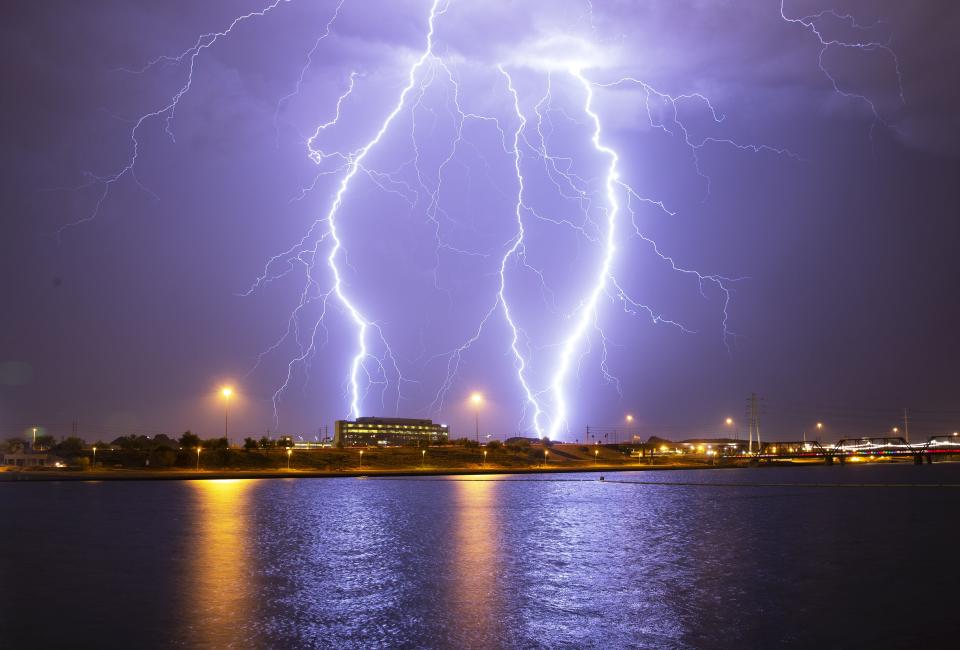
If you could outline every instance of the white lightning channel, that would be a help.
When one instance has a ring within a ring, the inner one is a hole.
[[[575,67],[568,71],[583,86],[585,94],[584,113],[589,116],[594,126],[591,142],[596,150],[609,158],[605,182],[607,205],[607,228],[604,240],[604,253],[594,284],[585,301],[581,303],[574,325],[561,346],[557,367],[550,383],[550,390],[553,394],[555,415],[550,419],[548,437],[555,439],[562,428],[566,426],[568,409],[564,389],[575,349],[581,345],[588,328],[595,321],[598,299],[606,289],[616,248],[615,240],[619,203],[616,195],[619,175],[617,168],[619,158],[617,152],[601,142],[601,123],[599,115],[593,109],[593,90],[591,82]]]
[[[434,0],[429,11],[427,41],[426,48],[408,72],[408,82],[403,89],[395,106],[384,120],[374,137],[353,156],[346,172],[340,183],[332,203],[325,217],[328,223],[330,235],[334,243],[327,257],[327,264],[333,276],[333,292],[350,316],[356,326],[357,344],[357,351],[351,362],[349,375],[350,395],[350,412],[354,419],[361,416],[360,403],[361,399],[358,375],[362,368],[364,360],[370,356],[366,341],[368,329],[374,328],[383,335],[378,326],[361,313],[358,307],[353,304],[345,292],[340,269],[336,262],[342,246],[337,229],[337,215],[352,180],[360,170],[363,161],[374,146],[380,142],[390,125],[403,108],[408,95],[415,85],[418,73],[423,66],[433,56],[433,40],[436,17],[446,11],[446,5],[440,0]],[[443,3],[444,9],[439,10]]]

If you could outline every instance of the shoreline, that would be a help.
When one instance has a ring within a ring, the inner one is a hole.
[[[410,469],[321,470],[279,469],[246,470],[242,469],[192,470],[166,469],[161,470],[129,469],[91,470],[86,471],[48,470],[0,471],[0,483],[31,482],[71,482],[203,480],[256,479],[365,478],[413,478],[420,477],[516,475],[627,472],[706,470],[718,470],[750,467],[745,463],[711,465],[696,463],[679,464],[649,465],[604,465],[584,467],[531,467],[527,468],[507,467],[473,468],[465,467]],[[775,467],[825,466],[821,463],[778,463],[764,466]]]
[[[207,470],[127,470],[123,469],[78,471],[46,470],[8,471],[0,472],[0,482],[109,481],[194,480],[251,479],[338,478],[363,478],[394,477],[399,478],[478,475],[503,475],[554,474],[652,471],[738,468],[746,465],[711,465],[690,463],[665,465],[605,465],[585,467],[477,468],[436,468],[414,469],[316,470],[280,469],[258,470],[227,469]]]

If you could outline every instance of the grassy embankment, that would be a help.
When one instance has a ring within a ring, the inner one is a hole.
[[[482,448],[451,445],[419,449],[415,447],[365,448],[361,459],[360,448],[291,451],[288,471],[286,450],[218,450],[201,452],[200,471],[196,469],[196,455],[181,451],[176,462],[167,467],[145,466],[145,461],[126,455],[98,452],[96,469],[74,470],[32,470],[0,473],[0,480],[67,479],[88,480],[134,478],[187,478],[370,475],[413,475],[424,474],[571,471],[696,467],[708,466],[702,462],[669,463],[666,458],[657,458],[653,466],[645,459],[630,458],[628,447],[555,444],[547,448],[546,463],[542,444],[519,448]]]

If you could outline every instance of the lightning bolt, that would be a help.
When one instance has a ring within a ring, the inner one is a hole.
[[[359,175],[421,213],[432,229],[434,249],[433,288],[447,293],[440,274],[440,253],[489,259],[496,287],[463,340],[427,361],[441,360],[443,377],[426,411],[438,414],[455,383],[463,356],[478,342],[493,320],[501,318],[509,333],[506,348],[522,397],[521,427],[555,439],[569,430],[571,374],[579,375],[585,359],[597,349],[600,376],[622,394],[620,383],[609,364],[612,341],[603,328],[600,300],[605,298],[622,312],[690,335],[694,331],[632,295],[616,273],[619,249],[635,241],[675,273],[690,279],[704,299],[719,294],[721,306],[721,338],[728,351],[737,334],[730,329],[730,307],[736,283],[746,278],[697,271],[666,250],[642,228],[636,213],[641,205],[669,218],[676,214],[663,201],[643,195],[621,176],[620,155],[611,142],[595,97],[595,90],[640,89],[641,105],[652,128],[668,136],[689,152],[691,164],[704,186],[704,202],[710,194],[711,180],[699,157],[706,147],[719,146],[750,154],[775,155],[802,162],[800,155],[773,145],[753,144],[689,129],[681,117],[681,106],[693,105],[704,111],[709,129],[722,124],[726,116],[702,93],[669,94],[631,75],[611,81],[592,81],[585,73],[597,62],[550,63],[546,70],[520,62],[498,62],[496,95],[509,107],[510,117],[464,108],[458,67],[435,52],[436,21],[448,11],[450,0],[431,0],[426,19],[426,42],[406,70],[406,81],[388,112],[360,147],[326,148],[326,133],[335,131],[362,75],[353,71],[326,119],[304,138],[308,158],[318,167],[312,182],[291,200],[300,200],[316,188],[322,177],[337,176],[328,206],[293,244],[267,261],[242,296],[247,296],[297,271],[306,277],[282,334],[258,356],[251,372],[289,340],[297,347],[272,398],[275,424],[279,419],[280,404],[299,370],[309,373],[311,361],[328,340],[327,319],[333,309],[344,315],[353,338],[344,387],[350,417],[360,417],[368,395],[379,385],[381,405],[397,379],[395,409],[399,412],[405,384],[417,381],[404,374],[404,361],[389,343],[384,324],[372,319],[345,282],[350,262],[342,231],[343,210]],[[513,168],[509,191],[492,184],[512,205],[509,236],[490,250],[471,250],[444,235],[443,225],[455,219],[443,207],[446,175],[463,147],[473,146],[463,132],[468,121],[496,130],[502,152]],[[62,227],[60,231],[96,219],[113,186],[127,176],[149,193],[136,176],[141,131],[149,121],[162,121],[166,135],[174,139],[172,126],[180,101],[192,89],[198,57],[244,22],[265,16],[290,0],[274,0],[261,9],[237,17],[223,30],[201,34],[190,47],[174,56],[160,56],[130,73],[143,74],[158,65],[186,65],[185,80],[167,102],[132,122],[129,155],[122,167],[107,175],[88,174],[88,185],[102,188],[92,210],[85,216]],[[532,226],[567,229],[599,255],[588,272],[589,284],[566,314],[532,253],[537,230]],[[790,17],[781,0],[780,17],[805,28],[820,41],[819,67],[839,95],[865,102],[877,122],[884,123],[878,105],[865,95],[844,88],[824,61],[832,47],[884,53],[892,58],[901,101],[904,97],[899,60],[887,41],[827,38],[823,24],[831,20],[864,34],[874,26],[859,24],[852,16],[830,9],[802,17]],[[549,314],[562,320],[558,337],[536,348],[530,328],[525,330],[523,306],[510,298],[515,279],[535,279]],[[426,92],[435,84],[446,96],[445,111],[454,123],[453,136],[434,170],[420,146],[422,115],[439,119]],[[602,161],[599,180],[578,169],[576,157],[557,148],[551,140],[564,120],[586,130],[592,149]],[[409,114],[411,156],[392,169],[375,169],[366,160],[403,116]],[[338,0],[304,60],[291,91],[277,100],[273,120],[279,144],[279,121],[285,104],[300,93],[320,46],[331,34],[346,0]],[[544,82],[543,91],[523,100],[513,76],[520,67]],[[565,208],[537,204],[529,189],[541,174]],[[570,116],[557,85],[572,84],[582,102]],[[591,31],[596,32],[592,3],[586,2]],[[547,352],[548,362],[539,365],[540,352]]]
[[[433,55],[435,21],[438,16],[445,12],[447,6],[440,0],[433,0],[429,11],[427,36],[425,49],[409,70],[407,83],[403,88],[394,107],[385,118],[373,137],[356,152],[350,155],[346,170],[324,219],[333,243],[325,260],[333,279],[331,291],[354,323],[356,336],[356,352],[350,364],[349,379],[350,415],[355,418],[360,417],[362,396],[359,376],[361,372],[366,372],[363,363],[372,357],[382,369],[381,361],[370,354],[367,343],[368,331],[373,330],[382,342],[395,369],[399,372],[397,357],[389,347],[380,325],[370,320],[346,293],[342,272],[338,262],[344,247],[337,230],[338,215],[354,177],[361,171],[363,162],[371,150],[380,142],[394,120],[404,107],[408,96],[415,86],[419,72]],[[313,265],[311,264],[307,285],[313,283]],[[288,384],[284,383],[280,390],[284,390]],[[294,361],[303,361],[304,356]],[[311,145],[311,153],[315,152]]]
[[[594,285],[579,307],[574,326],[565,338],[561,346],[557,367],[550,382],[550,389],[553,395],[555,415],[551,418],[547,432],[548,438],[556,438],[567,422],[568,407],[566,402],[565,385],[575,349],[580,345],[590,324],[595,321],[598,300],[606,288],[616,249],[615,240],[619,210],[617,191],[619,176],[618,165],[619,157],[616,151],[601,141],[601,120],[593,108],[593,86],[583,75],[580,69],[571,68],[568,73],[579,81],[585,92],[584,113],[590,117],[594,127],[591,141],[595,149],[609,159],[604,182],[606,201],[606,231],[603,242],[603,255]]]
[[[147,123],[155,119],[163,118],[165,132],[175,143],[175,136],[171,126],[181,99],[189,92],[193,85],[193,78],[199,56],[214,45],[221,39],[230,35],[237,26],[249,20],[263,17],[275,9],[282,3],[291,0],[275,0],[262,9],[238,16],[224,29],[218,32],[211,32],[200,35],[192,46],[174,56],[166,55],[157,57],[138,69],[124,69],[128,72],[141,75],[160,64],[179,65],[187,61],[187,75],[183,84],[164,105],[154,110],[143,114],[135,120],[129,135],[130,143],[130,154],[123,166],[111,173],[104,175],[84,172],[89,180],[75,190],[99,185],[101,190],[91,211],[85,216],[63,225],[55,232],[58,238],[65,230],[96,220],[113,187],[124,178],[129,176],[137,186],[158,200],[157,195],[144,186],[136,176],[136,165],[140,152],[139,130]]]
[[[818,68],[830,82],[835,92],[843,97],[860,101],[868,107],[872,114],[876,123],[880,123],[889,128],[890,124],[883,118],[877,104],[865,95],[843,88],[838,80],[825,63],[824,58],[831,48],[836,48],[869,52],[881,52],[890,57],[897,82],[897,88],[901,105],[906,103],[903,87],[903,80],[899,59],[895,51],[891,48],[889,39],[885,42],[867,38],[856,40],[826,37],[818,24],[826,19],[832,19],[846,25],[853,30],[863,33],[878,25],[879,21],[871,25],[861,25],[853,15],[841,13],[834,9],[826,9],[816,13],[798,17],[787,16],[786,0],[781,0],[780,11],[781,18],[788,23],[801,25],[817,38],[821,47],[818,57]]]

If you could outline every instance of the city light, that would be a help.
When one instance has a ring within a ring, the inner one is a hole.
[[[292,449],[288,447],[286,451],[287,455],[287,470],[290,470],[290,461],[292,453]]]

